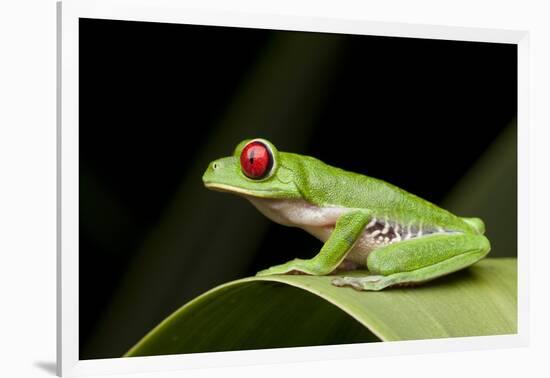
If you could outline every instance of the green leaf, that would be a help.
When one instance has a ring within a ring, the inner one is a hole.
[[[486,335],[513,334],[517,329],[517,296],[516,259],[484,259],[470,268],[417,287],[389,289],[378,292],[363,292],[332,286],[330,276],[289,275],[245,278],[216,287],[186,304],[162,322],[133,347],[125,356],[140,356],[317,345]]]

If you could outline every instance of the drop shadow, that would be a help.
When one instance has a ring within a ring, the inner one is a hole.
[[[38,361],[34,363],[34,367],[35,366],[50,374],[55,376],[57,372],[57,367],[55,362],[47,361]]]

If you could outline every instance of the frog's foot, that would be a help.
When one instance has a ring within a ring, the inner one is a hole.
[[[284,264],[274,266],[264,270],[257,272],[256,276],[266,276],[273,275],[288,274],[292,274],[296,272],[296,271],[299,259],[295,259],[295,260],[288,262]]]
[[[386,276],[378,275],[367,275],[369,276],[355,277],[338,277],[332,280],[332,284],[339,287],[350,286],[355,289],[361,291],[377,291],[382,289],[392,284],[392,282],[388,282]]]
[[[273,274],[277,274],[276,273],[272,273],[271,269],[269,268],[257,272],[256,275],[257,277],[273,275]]]
[[[255,276],[264,276],[282,274],[295,274],[318,275],[324,275],[329,274],[330,270],[325,269],[313,260],[294,259],[284,264],[274,266],[264,270],[258,272]]]
[[[278,275],[286,274],[284,275],[307,275],[307,273],[296,270],[292,270],[284,272],[275,272],[270,269],[266,269],[264,270],[258,271],[255,276],[259,277],[263,276]]]

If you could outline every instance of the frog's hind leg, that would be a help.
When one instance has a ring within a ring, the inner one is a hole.
[[[337,277],[331,282],[336,286],[350,286],[358,290],[380,290],[390,286],[415,284],[431,280],[440,276],[448,274],[473,264],[483,258],[490,250],[489,240],[481,235],[460,234],[436,234],[408,240],[389,245],[372,251],[367,258],[367,266],[372,275],[360,277]]]

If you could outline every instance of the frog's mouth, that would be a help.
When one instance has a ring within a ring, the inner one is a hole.
[[[237,186],[231,185],[215,182],[210,182],[204,181],[205,187],[211,190],[230,193],[243,196],[244,197],[269,198],[287,198],[287,193],[283,191],[278,191],[270,189],[263,190],[259,189],[252,190],[243,188]]]
[[[221,192],[227,192],[231,193],[244,195],[249,196],[260,196],[255,194],[253,191],[231,185],[224,184],[220,183],[210,182],[204,182],[205,187],[209,189]]]

